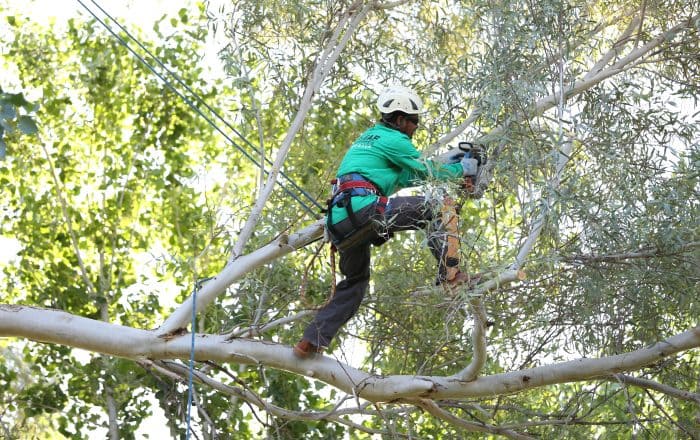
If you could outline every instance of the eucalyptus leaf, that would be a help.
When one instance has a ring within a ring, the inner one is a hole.
[[[17,120],[17,128],[25,134],[30,135],[36,134],[38,132],[38,128],[34,120],[30,116],[22,115]]]
[[[4,103],[0,101],[1,106],[0,107],[0,118],[5,119],[13,119],[18,115],[14,106],[8,103]]]

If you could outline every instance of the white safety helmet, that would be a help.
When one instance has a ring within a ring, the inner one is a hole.
[[[407,114],[417,114],[421,113],[423,109],[423,105],[422,101],[412,89],[402,86],[393,86],[384,90],[379,96],[377,100],[377,107],[382,114],[388,114],[396,111],[400,111]]]

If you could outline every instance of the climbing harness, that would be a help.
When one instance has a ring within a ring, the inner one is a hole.
[[[359,173],[349,173],[332,180],[333,188],[332,196],[327,200],[327,215],[326,226],[333,244],[338,250],[343,250],[353,246],[368,237],[374,230],[373,218],[375,214],[384,215],[388,202],[388,197],[384,196],[377,186]],[[364,195],[377,195],[379,199],[373,204],[374,213],[364,220],[358,218],[352,206],[352,197]],[[343,233],[338,229],[337,224],[333,224],[332,211],[334,206],[345,207],[352,229]]]

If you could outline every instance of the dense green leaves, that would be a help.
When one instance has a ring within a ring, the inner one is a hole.
[[[145,68],[139,65],[117,41],[93,24],[70,20],[64,32],[41,28],[22,17],[14,17],[13,41],[5,43],[3,62],[11,65],[25,93],[2,94],[3,127],[35,138],[13,136],[3,168],[3,236],[10,236],[20,244],[17,267],[3,267],[8,284],[3,294],[5,301],[59,308],[79,315],[142,328],[152,328],[179,292],[173,274],[185,285],[196,276],[194,259],[211,243],[217,207],[203,203],[204,192],[194,187],[202,163],[212,163],[223,151],[211,128]],[[34,397],[24,408],[24,417],[35,417],[39,411],[56,413],[55,427],[72,438],[106,425],[104,415],[93,415],[93,408],[107,408],[107,388],[118,406],[120,438],[132,438],[148,412],[144,391],[149,388],[146,380],[131,377],[141,370],[131,362],[106,362],[97,356],[84,365],[57,348],[29,345],[25,351],[25,362],[40,362],[52,369],[43,373],[48,379],[71,378],[56,385],[36,384],[27,391]],[[170,39],[167,45],[156,49],[162,60],[181,72],[181,77],[210,101],[218,91],[201,80],[204,69],[196,64],[201,26]],[[25,94],[40,95],[42,105],[37,109],[24,98]],[[217,197],[219,183],[207,188],[209,197]],[[40,132],[30,113],[30,109],[42,123]],[[51,408],[39,403],[52,399],[56,400]],[[156,286],[169,285],[167,291]]]
[[[7,137],[16,138],[21,135],[33,135],[38,132],[38,128],[34,119],[28,115],[35,111],[35,105],[27,101],[22,93],[5,93],[0,86],[0,159],[4,159],[7,154]]]

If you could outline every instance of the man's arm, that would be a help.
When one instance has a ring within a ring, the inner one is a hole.
[[[404,187],[418,184],[431,179],[446,180],[453,180],[463,177],[463,168],[459,163],[449,164],[441,163],[421,157],[419,152],[407,138],[405,142],[398,142],[386,147],[388,156],[395,165],[406,172],[401,179],[400,186]]]

